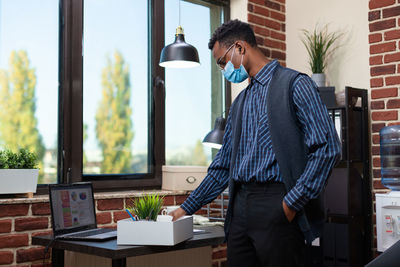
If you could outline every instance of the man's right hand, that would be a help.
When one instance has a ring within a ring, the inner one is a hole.
[[[173,221],[175,221],[186,214],[185,210],[183,210],[183,209],[179,207],[168,214],[169,215],[173,217]]]

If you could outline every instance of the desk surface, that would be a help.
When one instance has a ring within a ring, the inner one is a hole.
[[[207,231],[203,233],[194,234],[193,238],[173,246],[137,246],[117,245],[117,239],[101,242],[55,240],[51,246],[52,248],[77,252],[100,256],[113,259],[117,259],[135,256],[146,255],[155,253],[159,253],[184,249],[201,247],[222,244],[224,240],[224,234],[223,227],[219,226],[210,226],[206,227],[195,227],[195,229],[203,229]],[[46,246],[51,242],[53,236],[36,236],[32,238],[32,244]]]

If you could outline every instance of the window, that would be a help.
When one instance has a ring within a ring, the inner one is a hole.
[[[10,149],[14,151],[24,148],[34,152],[38,155],[40,172],[39,173],[39,183],[57,183],[58,125],[58,58],[59,6],[58,1],[48,0],[31,1],[27,0],[16,0],[10,1],[0,0],[0,149]]]
[[[216,117],[221,116],[224,110],[224,81],[220,71],[215,68],[214,60],[208,46],[208,42],[215,28],[223,22],[223,9],[219,6],[197,2],[173,0],[165,2],[165,45],[174,42],[175,29],[179,24],[179,4],[181,11],[180,25],[184,28],[186,42],[196,47],[198,51],[201,65],[200,67],[185,69],[165,69],[166,93],[166,111],[165,115],[166,125],[166,165],[189,165],[208,166],[212,158],[212,150],[202,145],[202,140],[213,127]]]
[[[148,69],[149,65],[148,40],[148,8],[147,1],[131,1],[85,0],[84,5],[83,37],[83,126],[83,174],[149,173],[148,135],[149,131],[148,100],[148,88],[149,80]]]
[[[161,185],[161,169],[163,149],[163,117],[161,97],[159,83],[154,83],[155,77],[164,77],[160,69],[155,69],[157,57],[153,57],[154,51],[162,50],[158,40],[162,33],[152,27],[158,17],[151,12],[160,13],[163,8],[163,1],[118,1],[102,0],[70,1],[64,0],[63,5],[63,16],[66,21],[63,34],[63,60],[62,64],[63,104],[63,120],[62,127],[63,142],[62,165],[61,170],[64,182],[92,181],[96,189],[109,190],[118,188],[156,186]]]
[[[220,73],[216,68],[207,45],[211,33],[222,23],[229,1],[221,0],[216,1],[182,0],[182,25],[187,32],[187,41],[198,48],[202,66],[196,69],[176,71],[163,69],[158,65],[160,53],[165,44],[171,42],[178,24],[176,11],[179,1],[147,0],[132,1],[128,0],[64,0],[60,1],[46,0],[31,1],[27,0],[0,1],[0,149],[24,146],[39,153],[41,171],[39,192],[46,192],[45,184],[92,181],[97,190],[156,187],[161,185],[161,166],[172,161],[175,155],[178,159],[187,153],[195,154],[196,145],[213,126],[216,117],[221,115],[230,103],[230,94],[224,93],[225,85]],[[211,161],[212,151],[202,149],[202,153],[181,164],[206,165]],[[182,148],[190,148],[189,152],[174,154]],[[180,127],[188,133],[174,133]]]

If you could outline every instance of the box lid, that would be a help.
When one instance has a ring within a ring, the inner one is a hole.
[[[162,171],[165,172],[207,172],[208,167],[206,166],[188,166],[170,165],[163,165],[162,167]]]

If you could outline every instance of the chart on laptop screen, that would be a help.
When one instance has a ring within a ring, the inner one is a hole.
[[[95,222],[93,214],[93,202],[91,194],[90,189],[86,188],[76,188],[72,189],[68,189],[54,190],[52,194],[54,213],[54,221],[56,230],[73,228],[87,225],[94,224]]]

